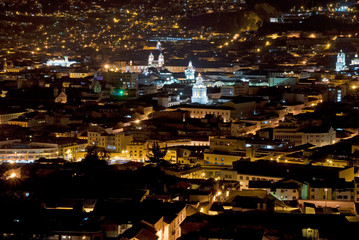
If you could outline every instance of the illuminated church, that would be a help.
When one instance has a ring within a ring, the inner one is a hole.
[[[194,103],[207,104],[208,102],[207,92],[207,88],[203,83],[201,75],[199,74],[196,80],[196,82],[192,88],[192,93],[191,102]]]
[[[338,52],[336,66],[336,71],[344,71],[346,68],[345,53],[342,52],[342,49],[339,54]]]
[[[195,80],[195,70],[193,66],[191,61],[190,60],[188,67],[185,71],[186,80],[189,81],[194,82]]]
[[[148,58],[148,67],[162,68],[164,65],[164,57],[162,53],[162,52],[159,54],[157,62],[154,57],[154,56],[151,52]]]

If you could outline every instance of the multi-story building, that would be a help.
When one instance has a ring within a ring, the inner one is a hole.
[[[88,72],[70,72],[69,74],[69,78],[84,78],[94,76],[94,73]]]
[[[224,97],[231,97],[243,95],[247,95],[249,92],[249,82],[237,82],[236,84],[229,86],[222,86],[221,89],[221,96]]]
[[[176,105],[180,105],[180,97],[179,95],[171,94],[166,94],[168,95],[164,95],[158,96],[158,105],[166,108],[171,107]]]
[[[129,160],[139,162],[143,162],[150,159],[147,156],[151,149],[153,142],[149,141],[133,141],[128,144],[127,144],[125,152],[126,154],[126,159]],[[167,143],[166,142],[162,142],[158,145],[165,151],[165,155],[163,159],[172,163],[177,163],[178,159],[177,150],[175,147],[168,147]]]
[[[126,145],[126,159],[130,160],[135,161],[143,162],[149,158],[147,158],[148,148],[148,142],[146,141],[132,141]]]
[[[106,131],[88,131],[88,135],[87,133],[88,139],[88,145],[91,146],[95,145],[99,147],[102,147],[110,151],[117,152],[121,152],[126,150],[126,146],[133,140],[133,136],[131,135],[125,135],[127,134],[121,132],[119,133],[110,134],[105,132]]]
[[[174,106],[170,108],[167,109],[167,111],[174,111],[178,109],[180,110],[187,111],[190,113],[190,117],[193,118],[205,118],[206,114],[211,114],[215,116],[220,116],[223,120],[225,122],[229,122],[231,118],[231,111],[234,109],[230,107],[224,107],[205,105],[181,105],[177,106]]]
[[[233,118],[244,119],[248,117],[251,117],[256,109],[261,106],[265,106],[264,105],[266,101],[260,101],[260,100],[251,98],[237,98],[235,99],[227,102],[223,104],[222,103],[222,107],[230,107],[234,110],[231,111],[231,117]],[[257,104],[257,100],[260,102],[258,103]]]
[[[232,165],[232,162],[236,161],[246,156],[245,140],[240,138],[230,137],[227,138],[223,137],[215,137],[210,139],[210,149],[204,152],[204,164],[217,165]]]
[[[321,147],[327,145],[334,144],[336,141],[336,131],[331,127],[319,127],[315,126],[304,129],[294,128],[279,127],[274,129],[273,134],[274,139],[281,139],[290,141],[294,142],[296,146],[308,143],[312,144],[318,147]]]
[[[58,157],[59,152],[58,148],[58,144],[46,143],[36,142],[24,143],[20,140],[17,139],[13,140],[4,141],[0,142],[0,162],[6,162],[27,163],[32,162],[40,158],[47,158],[49,159]]]
[[[70,161],[79,161],[81,160],[81,156],[86,152],[87,142],[88,141],[82,140],[75,140],[71,138],[65,138],[63,139],[59,139],[57,143],[58,145],[58,156]]]
[[[328,183],[316,182],[314,182],[309,185],[308,199],[313,200],[332,200],[333,198],[333,192],[332,185]]]
[[[138,74],[134,73],[128,73],[113,71],[108,71],[103,73],[103,80],[107,83],[114,85],[112,86],[120,87],[121,89],[138,90]]]
[[[8,124],[8,121],[12,119],[16,119],[17,118],[25,113],[24,111],[14,110],[10,110],[4,109],[6,110],[1,110],[0,115],[0,124]]]

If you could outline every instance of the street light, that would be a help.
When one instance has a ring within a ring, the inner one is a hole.
[[[14,173],[14,172],[10,174],[9,178],[15,178],[17,176],[16,173]]]
[[[325,193],[325,209],[324,207],[325,211],[326,212],[327,205],[327,201],[328,189],[326,188],[324,189]]]

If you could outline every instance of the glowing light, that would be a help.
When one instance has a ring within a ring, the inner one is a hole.
[[[69,61],[67,56],[65,56],[64,59],[55,59],[47,61],[46,64],[48,66],[55,66],[70,67],[71,65],[77,63],[74,61]]]
[[[118,89],[120,90],[115,90],[113,93],[113,95],[117,96],[121,96],[121,97],[125,95],[125,93],[123,89]]]
[[[135,120],[135,124],[136,122],[137,124],[141,121],[139,120]]]
[[[274,39],[275,39],[279,37],[278,34],[274,34],[267,37]]]

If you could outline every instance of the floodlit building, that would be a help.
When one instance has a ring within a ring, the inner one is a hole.
[[[339,54],[338,52],[336,66],[336,71],[344,71],[346,68],[345,55],[346,54],[342,52],[342,49]]]
[[[351,61],[351,65],[359,66],[357,65],[359,65],[359,57],[357,53],[356,52],[355,56]]]
[[[77,62],[75,61],[69,61],[67,56],[65,56],[64,59],[56,59],[48,60],[46,63],[47,66],[54,66],[69,67]]]
[[[186,79],[188,81],[195,81],[195,70],[192,64],[192,61],[190,61],[188,67],[185,71]]]
[[[196,82],[194,85],[192,89],[192,93],[191,102],[194,103],[207,104],[208,102],[207,91],[207,87],[203,84],[203,80],[200,74],[199,75],[196,80]]]
[[[95,145],[99,147],[102,147],[109,150],[110,151],[117,152],[121,152],[126,150],[126,145],[132,141],[133,139],[132,135],[126,135],[123,133],[108,134],[108,133],[100,131],[88,131],[88,145],[91,146]]]
[[[225,106],[221,106],[201,105],[179,105],[168,108],[167,107],[166,111],[174,111],[178,110],[187,111],[190,113],[190,117],[193,118],[199,118],[201,119],[206,117],[206,115],[211,115],[222,118],[224,122],[229,122],[231,118],[231,116],[233,109],[232,107]]]
[[[320,127],[314,126],[316,127],[311,127],[304,129],[293,128],[279,127],[274,129],[273,134],[274,139],[281,139],[290,141],[294,142],[296,146],[301,145],[308,143],[315,145],[316,147],[320,147],[336,143],[336,131],[331,127]]]
[[[57,158],[59,153],[58,150],[58,144],[34,142],[26,143],[21,142],[18,138],[14,140],[2,141],[0,143],[0,162],[21,163],[29,163],[34,161],[40,158],[45,158],[50,159]]]
[[[164,56],[161,51],[158,57],[158,60],[155,60],[153,53],[151,52],[148,58],[148,67],[158,67],[160,68],[164,66]]]

